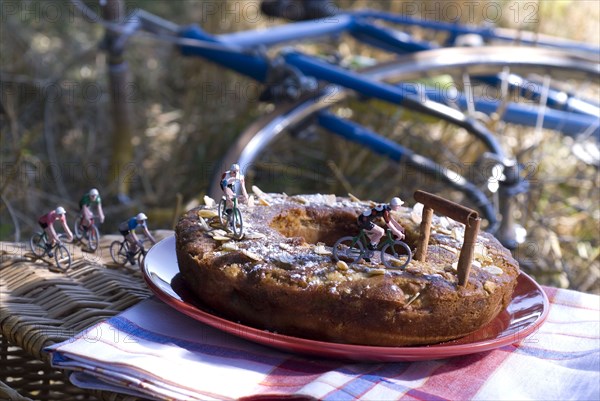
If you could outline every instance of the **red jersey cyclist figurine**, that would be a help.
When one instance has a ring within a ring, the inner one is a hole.
[[[359,228],[363,229],[369,238],[370,244],[369,248],[373,250],[377,249],[379,242],[385,233],[383,228],[373,223],[373,221],[382,217],[387,226],[399,240],[403,240],[405,236],[404,233],[404,229],[391,215],[390,211],[399,209],[404,202],[399,197],[394,197],[389,204],[380,205],[365,211],[359,215],[357,220]]]
[[[60,221],[63,228],[68,237],[68,241],[73,241],[73,235],[70,230],[67,224],[66,217],[66,211],[62,206],[58,206],[57,208],[42,216],[38,220],[39,224],[46,234],[48,239],[47,245],[48,249],[52,249],[56,243],[60,241],[56,232],[53,225],[56,221]],[[53,257],[52,252],[49,252],[48,256]]]
[[[89,228],[94,214],[92,209],[95,207],[101,224],[103,223],[105,218],[102,207],[101,198],[99,192],[96,188],[92,188],[89,192],[83,195],[79,202],[80,209],[82,217],[81,224],[82,222],[82,228]]]
[[[134,256],[137,251],[137,246],[142,247],[143,245],[136,235],[135,231],[138,226],[141,226],[146,237],[155,245],[156,241],[149,231],[146,222],[148,217],[143,213],[138,213],[137,215],[121,223],[118,228],[120,232],[123,236],[126,241],[130,244],[128,257]]]
[[[245,203],[248,199],[248,195],[245,186],[244,175],[240,171],[240,166],[237,164],[232,164],[231,169],[222,174],[220,186],[224,193],[226,198],[226,213],[230,214],[233,207],[233,198],[239,196],[241,191],[241,201]]]

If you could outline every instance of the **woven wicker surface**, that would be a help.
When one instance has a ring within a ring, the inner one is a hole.
[[[42,350],[52,344],[66,340],[81,331],[134,305],[151,295],[144,282],[138,266],[116,266],[110,257],[109,250],[110,243],[123,237],[106,235],[102,237],[99,249],[94,253],[82,252],[79,246],[72,244],[68,246],[73,256],[72,267],[65,273],[53,271],[54,263],[49,259],[36,259],[25,244],[0,242],[0,400],[111,400],[136,400],[136,398],[105,392],[89,392],[70,385],[65,374],[49,366],[49,355]],[[171,232],[160,232],[155,234],[158,240]]]

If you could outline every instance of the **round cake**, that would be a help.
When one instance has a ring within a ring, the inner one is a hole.
[[[492,321],[510,302],[519,272],[517,263],[492,235],[482,232],[477,236],[469,275],[464,285],[459,285],[457,266],[466,226],[445,217],[433,216],[425,261],[413,260],[402,270],[389,270],[376,258],[351,264],[335,260],[330,248],[341,236],[358,235],[357,216],[374,203],[328,195],[307,195],[291,196],[259,193],[257,205],[240,205],[244,221],[244,237],[238,241],[220,225],[214,201],[188,211],[179,221],[176,228],[176,249],[179,268],[186,283],[202,303],[223,317],[254,327],[293,336],[338,343],[385,346],[406,346],[438,343],[465,336]],[[420,238],[421,204],[391,212],[392,216],[405,228],[405,241],[414,252]]]

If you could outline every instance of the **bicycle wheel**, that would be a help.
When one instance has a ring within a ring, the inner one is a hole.
[[[339,261],[340,260],[350,262],[348,263],[353,264],[360,260],[364,253],[364,247],[362,243],[355,237],[350,236],[346,236],[339,239],[333,246],[332,251],[334,258]]]
[[[129,248],[127,241],[124,240],[123,242],[119,241],[113,241],[110,246],[110,253],[113,260],[116,264],[123,266],[127,263],[128,259],[127,254]]]
[[[591,264],[581,257],[582,240],[589,256],[598,252],[597,233],[600,217],[597,168],[591,155],[585,164],[586,153],[597,151],[599,133],[597,103],[599,67],[597,62],[549,49],[496,47],[469,49],[440,49],[406,56],[363,72],[364,76],[396,85],[408,93],[411,85],[423,105],[396,105],[379,100],[352,97],[351,92],[332,86],[315,98],[281,106],[248,128],[226,154],[223,164],[238,162],[245,171],[246,181],[266,191],[293,193],[325,192],[339,194],[352,193],[360,198],[385,201],[396,195],[410,200],[415,189],[424,189],[481,211],[485,208],[487,217],[494,218],[499,210],[502,217],[499,226],[481,226],[494,232],[505,245],[513,248],[524,241],[514,254],[533,268],[551,271],[550,277],[564,276],[566,269],[555,260],[579,260],[582,266]],[[432,99],[445,100],[461,115],[471,119],[497,134],[494,146],[455,122],[434,117],[422,108]],[[548,100],[550,90],[563,96],[567,108],[578,102],[589,108],[590,114],[574,109],[562,110]],[[515,185],[506,183],[503,161],[509,156],[516,160]],[[347,132],[332,134],[331,124],[349,122]],[[554,238],[555,245],[542,257],[540,250],[549,237]],[[568,235],[563,235],[569,216],[578,221]],[[523,87],[508,84],[516,75],[527,78]],[[541,96],[529,96],[526,85],[538,88]],[[502,77],[497,85],[487,84],[486,77]],[[218,189],[219,174],[215,174],[211,188]],[[529,105],[534,114],[521,113]],[[431,85],[439,90],[429,92]],[[376,138],[370,132],[382,134]],[[509,197],[516,201],[508,205]],[[582,274],[576,280],[586,280]]]
[[[221,198],[218,205],[218,215],[220,224],[224,227],[226,227],[227,221],[227,217],[225,212],[226,208],[226,200],[225,198]]]
[[[244,236],[243,229],[243,220],[241,212],[238,208],[234,208],[232,211],[232,215],[230,219],[231,230],[232,230],[235,239],[240,239]]]
[[[393,243],[389,243],[384,246],[381,251],[381,259],[386,268],[391,269],[403,270],[410,262],[412,259],[412,253],[408,245],[401,241],[396,241]]]
[[[370,199],[386,199],[394,195],[396,185],[389,185],[383,194],[380,183],[383,176],[387,182],[408,184],[403,192],[407,198],[419,187],[428,186],[437,192],[465,178],[480,186],[478,197],[493,198],[488,189],[490,179],[498,183],[497,173],[488,166],[479,166],[484,153],[490,151],[501,158],[505,157],[500,145],[492,138],[481,139],[461,126],[461,116],[451,122],[450,115],[436,115],[422,105],[430,100],[420,93],[400,107],[377,100],[354,99],[345,89],[331,87],[319,97],[291,105],[278,107],[273,113],[258,121],[246,130],[225,156],[224,163],[237,162],[245,169],[247,179],[264,189],[292,193],[329,191],[333,193],[351,192]],[[365,77],[391,83],[412,82],[415,92],[426,88],[423,79],[447,93],[446,99],[456,108],[470,108],[470,104],[452,98],[451,94],[467,88],[469,97],[477,99],[498,96],[498,102],[492,102],[497,109],[485,110],[500,115],[503,121],[489,121],[498,127],[515,113],[502,113],[506,96],[515,96],[515,102],[532,104],[532,100],[520,97],[513,93],[503,94],[488,92],[501,90],[485,83],[475,89],[465,83],[482,76],[525,74],[556,74],[561,78],[594,80],[598,74],[597,63],[545,49],[479,48],[475,49],[442,49],[405,56],[394,62],[380,65],[363,73]],[[367,144],[348,133],[341,133],[352,142],[336,137],[323,127],[325,110],[363,126],[371,127],[383,136]],[[582,124],[570,128],[577,131],[588,127],[598,119],[587,115]],[[210,194],[217,195],[220,172],[214,172]],[[418,170],[423,170],[422,155],[436,163],[423,174]],[[465,110],[476,118],[483,117],[485,112]],[[461,198],[480,207],[481,199],[466,199]],[[564,127],[567,123],[548,120],[544,122]],[[390,148],[390,143],[402,141],[402,147]],[[408,95],[411,87],[401,89]],[[530,116],[529,120],[536,120],[536,115]]]
[[[66,272],[71,266],[71,257],[70,253],[64,244],[60,244],[54,248],[54,255],[56,263],[57,268],[64,272]]]
[[[99,243],[99,239],[100,235],[99,230],[96,225],[92,225],[88,230],[87,232],[87,236],[88,248],[92,251],[96,251],[98,247]]]
[[[35,233],[30,239],[30,248],[34,255],[39,258],[43,257],[46,253],[46,248],[45,233]]]
[[[74,223],[73,230],[73,234],[75,239],[79,241],[83,238],[83,235],[85,231],[84,227],[82,225],[83,216],[79,214]]]
[[[138,251],[137,260],[138,266],[141,268],[143,265],[147,252],[145,249]]]

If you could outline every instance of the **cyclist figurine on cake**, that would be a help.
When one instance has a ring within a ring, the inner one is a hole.
[[[79,202],[80,210],[82,216],[81,223],[81,228],[89,228],[91,224],[92,219],[94,215],[92,210],[95,206],[100,223],[103,223],[105,218],[102,207],[101,198],[99,192],[96,188],[92,188],[89,192],[83,195]]]
[[[52,249],[56,243],[60,241],[56,232],[53,225],[56,221],[60,221],[63,228],[68,237],[68,241],[73,241],[73,235],[70,230],[67,224],[66,215],[66,211],[62,206],[58,206],[57,208],[40,217],[37,221],[46,234],[48,239],[47,246],[48,250]],[[52,252],[49,252],[49,256],[52,257]]]
[[[143,243],[138,238],[135,231],[138,226],[141,226],[146,237],[155,245],[156,241],[149,231],[147,224],[147,216],[143,213],[140,212],[135,216],[119,224],[119,231],[123,236],[125,241],[129,242],[129,247],[128,258],[132,257],[137,251],[138,246],[143,248]]]
[[[244,204],[248,199],[248,195],[245,186],[244,176],[240,171],[240,166],[236,163],[231,166],[230,170],[225,171],[222,175],[220,185],[225,195],[226,201],[226,207],[225,211],[228,215],[231,213],[233,206],[233,198],[241,195],[241,200]]]
[[[365,211],[358,216],[357,221],[359,228],[364,230],[370,242],[369,249],[373,250],[377,249],[379,242],[385,233],[384,229],[373,222],[375,220],[382,217],[387,226],[399,240],[403,240],[405,236],[404,233],[404,228],[392,217],[390,212],[398,210],[404,202],[399,197],[394,197],[389,204],[381,204]]]

